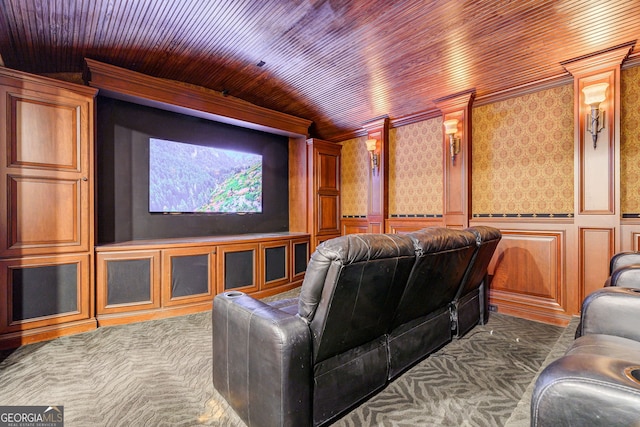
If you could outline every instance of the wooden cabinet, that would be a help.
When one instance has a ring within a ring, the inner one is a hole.
[[[157,250],[141,250],[139,251],[118,251],[101,253],[97,254],[96,304],[97,316],[130,312],[134,310],[152,310],[161,307],[161,252]]]
[[[100,326],[124,323],[198,312],[211,309],[213,297],[218,293],[235,290],[262,297],[285,291],[301,285],[309,257],[309,235],[301,233],[269,233],[232,236],[219,236],[122,242],[97,247],[97,319]]]
[[[341,232],[340,227],[340,173],[341,145],[317,139],[308,139],[307,144],[307,166],[309,189],[307,210],[308,216],[308,223],[311,228],[310,232],[312,237],[311,243],[313,248],[323,241],[340,236]]]
[[[0,146],[3,154],[0,164],[3,183],[0,187],[0,257],[1,266],[0,292],[6,304],[0,314],[0,347],[13,346],[41,339],[94,328],[92,279],[93,213],[93,122],[95,89],[31,75],[0,67]],[[42,309],[41,295],[50,295],[55,301],[48,309]]]

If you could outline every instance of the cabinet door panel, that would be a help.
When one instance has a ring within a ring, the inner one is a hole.
[[[160,251],[125,251],[121,252],[106,252],[97,254],[97,271],[96,275],[97,299],[97,305],[96,310],[98,315],[151,309],[160,307]]]
[[[6,304],[0,304],[0,332],[11,332],[77,320],[88,319],[90,315],[90,293],[88,284],[90,272],[90,255],[65,256],[12,259],[0,261],[0,292]]]
[[[201,248],[191,248],[167,249],[163,250],[162,277],[162,296],[163,306],[175,306],[212,300],[215,287],[215,247],[210,246]]]
[[[219,246],[217,252],[218,261],[217,276],[217,292],[220,293],[231,290],[237,290],[249,293],[259,291],[260,287],[258,272],[259,260],[259,244],[235,244],[229,245]]]
[[[0,187],[0,205],[4,207],[0,212],[0,257],[10,257],[81,252],[90,252],[92,236],[92,177],[90,161],[92,157],[91,135],[93,99],[62,91],[51,93],[43,85],[41,93],[38,86],[24,85],[25,88],[6,86],[0,88],[0,119],[11,132],[0,132],[0,142],[4,155],[0,167],[4,182]]]
[[[11,140],[9,145],[11,166],[32,166],[32,167],[79,171],[80,133],[80,106],[48,101],[43,101],[11,94],[9,111],[11,130]]]
[[[288,241],[281,242],[265,243],[261,244],[261,253],[263,261],[262,266],[262,272],[261,288],[267,288],[282,285],[290,282],[289,260],[290,242]]]
[[[9,216],[11,225],[9,246],[9,250],[56,246],[73,246],[74,252],[81,245],[78,209],[80,194],[80,182],[73,180],[49,179],[14,176],[9,176],[9,193],[10,207]]]

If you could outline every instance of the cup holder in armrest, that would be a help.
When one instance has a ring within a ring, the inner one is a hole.
[[[625,373],[628,378],[637,384],[640,385],[640,366],[633,366],[625,369]]]
[[[227,298],[236,298],[245,295],[243,292],[237,291],[228,291],[230,292],[225,292],[223,295]]]
[[[640,288],[630,288],[629,290],[632,292],[639,293],[640,293]]]

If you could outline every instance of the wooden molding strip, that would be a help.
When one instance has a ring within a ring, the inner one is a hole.
[[[86,58],[86,68],[84,78],[87,83],[114,98],[162,109],[243,127],[291,137],[307,136],[312,121],[261,107],[239,99],[223,95],[201,87],[154,77]]]
[[[593,70],[599,70],[614,67],[621,64],[633,48],[636,40],[585,56],[568,60],[561,63],[564,68],[575,77],[593,72]]]
[[[564,85],[573,84],[573,77],[567,73],[541,80],[513,87],[502,91],[496,92],[474,98],[473,107],[477,107],[507,100],[508,99],[514,98]]]
[[[41,85],[45,83],[50,86],[67,90],[86,96],[95,97],[98,91],[96,89],[75,83],[65,81],[47,76],[36,75],[16,70],[3,67],[0,66],[0,77],[6,77],[18,79],[24,82],[28,82]]]

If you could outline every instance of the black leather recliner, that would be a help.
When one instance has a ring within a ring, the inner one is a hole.
[[[326,424],[388,384],[389,380],[452,339],[452,303],[464,285],[463,279],[477,276],[468,272],[480,245],[474,232],[439,228],[431,228],[407,235],[385,234],[348,235],[324,242],[312,254],[298,298],[268,304],[238,292],[229,292],[215,296],[213,310],[213,385],[249,426],[305,426]]]
[[[578,337],[563,356],[546,367],[536,381],[531,404],[531,425],[536,427],[553,426],[640,426],[640,327],[640,288],[617,287],[616,276],[612,274],[610,286],[593,292],[583,301]]]

